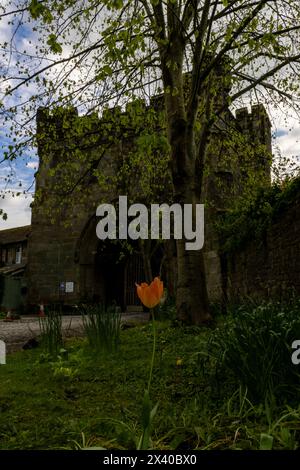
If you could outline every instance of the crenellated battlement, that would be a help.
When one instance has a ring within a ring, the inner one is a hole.
[[[144,123],[144,128],[147,128],[150,120],[152,125],[153,123],[162,128],[165,127],[161,118],[164,112],[164,96],[162,93],[151,97],[148,103],[143,99],[137,98],[127,103],[124,109],[118,106],[103,108],[101,115],[94,113],[82,116],[78,116],[78,110],[74,107],[58,107],[51,110],[47,108],[39,108],[37,112],[37,133],[45,135],[50,134],[53,141],[53,133],[61,136],[61,130],[65,134],[68,129],[70,130],[75,121],[81,125],[82,130],[90,128],[98,129],[98,132],[103,132],[107,128],[111,131],[111,125],[115,125],[125,129],[127,132],[134,131]],[[231,76],[227,73],[229,60],[225,59],[216,66],[209,79],[209,82],[215,81],[216,91],[214,98],[215,109],[226,113],[228,93],[231,87]],[[185,73],[183,79],[184,90],[189,90],[191,78],[191,73]]]
[[[164,99],[162,94],[151,97],[149,105],[142,99],[137,99],[128,103],[124,110],[119,106],[108,108],[104,108],[100,116],[96,113],[79,116],[78,111],[75,107],[58,107],[51,110],[48,108],[40,107],[37,112],[37,133],[38,139],[50,138],[52,142],[73,134],[78,136],[96,132],[101,133],[105,136],[108,131],[111,136],[114,129],[119,131],[125,130],[129,133],[137,129],[146,128],[151,118],[152,124],[157,124],[158,128],[162,126],[161,116],[164,110]],[[252,105],[250,112],[247,107],[236,109],[234,119],[237,127],[243,134],[248,136],[253,141],[257,140],[261,144],[265,145],[268,152],[271,152],[271,124],[266,110],[263,104]]]
[[[163,95],[158,95],[151,98],[150,104],[146,104],[146,100],[138,99],[128,103],[124,110],[119,106],[108,108],[104,108],[100,116],[96,113],[79,116],[77,108],[73,107],[64,108],[60,107],[52,109],[41,107],[38,109],[36,118],[37,124],[37,135],[38,139],[42,140],[48,137],[51,141],[60,139],[65,137],[69,134],[84,135],[89,135],[88,131],[93,132],[104,133],[108,131],[111,135],[114,125],[120,133],[121,128],[129,132],[141,127],[143,123],[146,128],[147,124],[144,119],[152,122],[155,127],[162,120],[160,115],[164,108]],[[76,130],[72,128],[76,126]]]
[[[47,108],[39,108],[37,114],[37,134],[40,158],[44,165],[40,165],[39,176],[42,185],[45,183],[49,169],[54,167],[60,162],[73,159],[79,149],[84,151],[87,156],[102,152],[104,147],[110,148],[107,157],[102,157],[102,163],[106,160],[111,165],[117,164],[134,146],[136,137],[146,130],[151,128],[153,132],[165,132],[164,102],[164,96],[161,94],[152,96],[149,103],[142,99],[136,99],[128,103],[123,109],[119,106],[103,109],[100,117],[96,112],[88,115],[79,116],[78,111],[75,107],[58,107],[51,110]],[[223,113],[223,117],[213,134],[212,139],[218,143],[220,129],[227,131],[227,123],[246,138],[250,146],[255,147],[255,153],[249,146],[246,160],[251,161],[251,166],[254,171],[262,171],[266,178],[266,182],[270,182],[271,124],[266,109],[262,104],[252,105],[250,111],[246,106],[236,110],[234,117],[227,107]],[[228,155],[220,154],[215,150],[211,150],[210,164],[211,170],[220,174],[237,171],[245,162],[245,155],[247,143],[241,142],[238,151],[236,145],[231,147],[237,151],[230,151]],[[219,97],[215,107],[226,104],[226,97]],[[236,155],[242,149],[243,155]],[[188,82],[188,75],[184,78]],[[229,93],[223,89],[224,93]]]
[[[235,111],[235,115],[236,123],[243,133],[247,136],[254,142],[256,141],[260,144],[265,146],[267,152],[271,153],[271,123],[267,112],[263,104],[257,104],[251,106],[250,113],[247,107],[240,108]]]

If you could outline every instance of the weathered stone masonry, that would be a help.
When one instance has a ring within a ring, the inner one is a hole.
[[[300,296],[300,191],[293,203],[280,212],[267,231],[264,237],[260,240],[251,241],[244,247],[228,257],[227,288],[227,294],[230,300],[247,298],[247,297],[272,300],[290,297],[294,295]]]
[[[76,202],[75,208],[69,209],[67,202],[60,210],[60,217],[52,224],[50,215],[45,210],[46,202],[53,192],[53,179],[50,175],[52,169],[62,160],[65,149],[65,137],[72,128],[72,121],[79,119],[83,125],[101,136],[101,120],[95,117],[78,117],[76,109],[60,111],[59,115],[42,108],[38,112],[37,119],[38,149],[40,160],[39,170],[36,176],[36,189],[39,196],[33,205],[32,214],[32,228],[29,241],[27,274],[28,290],[28,304],[35,304],[42,301],[46,303],[62,301],[66,304],[74,304],[83,300],[104,300],[110,289],[110,297],[122,298],[124,287],[114,287],[125,282],[124,271],[131,270],[131,276],[135,275],[135,266],[116,266],[116,256],[112,253],[103,256],[99,252],[100,241],[96,237],[96,226],[95,211],[100,202],[112,202],[118,197],[117,188],[110,187],[103,192],[95,180],[91,180],[86,197]],[[243,160],[242,155],[228,155],[224,158],[223,143],[227,137],[227,129],[233,127],[252,142],[263,145],[267,153],[271,151],[271,137],[270,122],[263,106],[253,106],[251,114],[245,109],[238,111],[235,118],[229,110],[224,112],[220,124],[215,129],[211,139],[213,143],[209,156],[209,171],[205,178],[204,185],[203,200],[209,203],[206,212],[205,257],[209,295],[212,300],[220,299],[223,294],[223,287],[218,238],[213,227],[214,220],[218,213],[224,211],[235,193],[234,187],[242,186],[241,167]],[[107,174],[117,170],[120,159],[125,158],[130,148],[131,136],[122,139],[110,149],[100,163]],[[255,163],[256,167],[264,168],[268,181],[270,169],[268,158],[260,158]],[[63,223],[68,210],[72,211],[72,224],[65,228]],[[97,146],[94,142],[94,148],[87,146],[86,152],[97,151]],[[106,111],[106,118],[116,113],[116,109]]]

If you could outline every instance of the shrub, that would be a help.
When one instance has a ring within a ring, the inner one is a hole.
[[[43,347],[48,354],[54,357],[56,357],[63,345],[62,326],[62,318],[61,313],[54,309],[48,311],[45,317],[39,318],[40,327],[41,335],[41,342]]]
[[[283,402],[295,399],[300,396],[299,369],[291,361],[292,350],[291,345],[295,339],[300,339],[300,305],[298,301],[292,305],[268,304],[255,307],[239,307],[228,319],[222,329],[216,329],[208,340],[206,354],[210,360],[210,366],[213,366],[215,376],[219,378],[224,375],[233,377],[239,383],[247,389],[252,400],[261,402],[274,399]]]
[[[155,317],[156,319],[161,321],[168,320],[174,321],[176,318],[176,309],[175,298],[171,297],[167,297],[167,298],[164,303],[163,303],[156,307],[155,313]]]
[[[88,341],[89,346],[93,352],[100,353],[113,352],[117,350],[120,342],[121,313],[116,306],[112,306],[106,309],[103,305],[99,304],[100,305],[82,305],[81,308],[84,330]]]
[[[270,226],[289,206],[293,204],[300,195],[300,176],[286,180],[284,187],[274,183],[271,187],[258,188],[254,194],[250,195],[247,194],[239,199],[234,207],[227,211],[217,224],[217,229],[220,235],[222,251],[226,253],[232,252],[242,247],[253,239],[260,243],[262,242],[267,230]]]

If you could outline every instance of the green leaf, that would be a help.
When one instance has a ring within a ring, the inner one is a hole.
[[[34,19],[37,19],[40,15],[41,17],[44,7],[41,2],[40,2],[36,0],[32,0],[29,6],[29,11],[31,15]]]
[[[149,390],[145,390],[142,408],[141,422],[143,429],[143,431],[138,443],[137,450],[146,450],[150,448],[152,423],[157,411],[158,403],[152,408],[152,404],[150,399]]]
[[[141,420],[143,428],[145,428],[149,426],[150,420],[151,406],[151,402],[148,390],[146,390],[144,394],[144,396],[142,408],[142,413]]]
[[[90,451],[97,450],[95,451],[102,450],[107,450],[107,448],[95,446],[93,447],[85,447],[82,449],[86,451]]]
[[[268,434],[262,433],[260,436],[260,445],[259,450],[272,450],[273,446],[273,440],[274,440],[273,436],[272,436]]]
[[[57,38],[55,34],[50,34],[48,40],[47,39],[47,44],[49,45],[52,52],[55,53],[60,53],[62,52],[62,48],[60,44],[57,42]]]
[[[32,0],[28,8],[29,12],[33,19],[38,19],[39,17],[43,17],[42,18],[45,23],[50,23],[53,19],[53,17],[48,7],[44,5],[42,4],[44,3],[37,1],[39,0]]]

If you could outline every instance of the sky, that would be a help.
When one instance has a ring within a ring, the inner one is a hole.
[[[0,209],[7,213],[7,220],[0,219],[0,230],[31,224],[31,212],[30,205],[34,196],[34,175],[38,167],[38,158],[36,150],[32,149],[20,158],[9,163],[5,162],[0,164],[0,189],[5,196],[0,202]],[[273,140],[273,149],[279,148],[282,155],[289,158],[292,157],[300,163],[300,150],[299,146],[300,134],[300,125],[298,117],[290,111],[287,115],[278,110],[268,108],[272,124]],[[15,39],[20,50],[26,49],[28,51],[34,47],[35,39],[32,32],[29,28],[21,27]],[[0,44],[10,39],[12,27],[6,22],[0,20]],[[5,136],[5,123],[0,121],[0,146],[10,143]],[[22,99],[24,99],[24,92],[28,97],[35,92],[35,88],[33,84],[23,91],[22,88]],[[17,104],[20,97],[16,94],[12,99],[12,105]],[[3,6],[7,0],[1,0]],[[1,70],[1,56],[0,58],[0,72]]]

